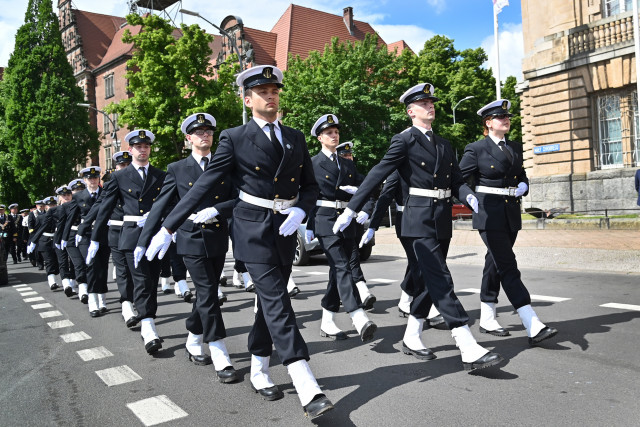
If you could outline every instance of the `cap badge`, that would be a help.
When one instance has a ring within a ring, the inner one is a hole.
[[[327,122],[332,124],[335,123],[334,119],[332,115],[328,115]]]
[[[268,78],[266,79],[271,79],[271,78],[273,74],[273,68],[269,67],[265,67],[262,72],[263,77]]]
[[[505,99],[502,103],[502,109],[507,110],[508,108],[508,101],[506,100]]]
[[[145,139],[146,137],[146,132],[144,130],[140,130],[138,135],[139,137],[140,138]]]
[[[198,113],[197,118],[198,123],[205,123],[205,119],[203,114],[199,114]]]
[[[95,168],[90,168],[90,174],[95,174],[96,172]]]
[[[287,149],[291,149],[291,145],[289,144],[287,144],[286,147]]]
[[[122,157],[126,159],[129,158],[129,154],[128,152],[124,152],[122,155]]]
[[[424,85],[423,92],[425,93],[431,93],[431,85],[428,83]]]

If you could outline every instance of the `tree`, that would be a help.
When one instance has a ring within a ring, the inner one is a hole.
[[[341,125],[341,143],[352,139],[359,168],[363,173],[377,164],[387,150],[391,137],[406,128],[408,123],[403,106],[396,100],[404,91],[406,79],[402,67],[403,61],[397,59],[394,53],[389,53],[385,45],[379,45],[377,35],[367,35],[363,41],[340,43],[336,37],[325,48],[323,53],[313,51],[304,61],[298,56],[290,58],[284,80],[285,86],[281,96],[281,106],[284,123],[302,131],[306,136],[311,154],[315,154],[320,148],[319,141],[310,135],[310,128],[320,116],[330,113],[337,115]]]
[[[181,123],[188,115],[201,111],[208,112],[216,118],[218,131],[241,124],[241,101],[233,84],[238,65],[231,59],[219,67],[216,78],[214,67],[209,62],[213,37],[196,25],[187,26],[182,24],[178,31],[167,21],[156,15],[140,16],[134,14],[127,16],[128,25],[141,27],[139,34],[133,34],[127,29],[123,36],[123,41],[134,45],[133,55],[127,64],[129,70],[126,75],[129,84],[128,89],[134,96],[107,107],[106,111],[119,113],[119,120],[130,127],[150,129],[156,137],[151,163],[163,169],[167,164],[183,157],[184,136],[180,130]]]
[[[29,0],[24,22],[17,32],[14,52],[11,56],[3,76],[4,80],[0,89],[4,112],[5,126],[0,135],[0,148],[11,161],[4,163],[3,173],[11,170],[17,182],[26,189],[30,201],[51,194],[56,187],[77,176],[73,166],[86,163],[87,153],[100,147],[97,134],[88,124],[86,110],[76,105],[84,100],[82,90],[78,87],[64,50],[57,17],[53,12],[51,0]]]
[[[502,98],[507,99],[512,102],[510,112],[514,114],[511,120],[511,127],[508,135],[508,139],[514,141],[522,142],[521,112],[521,102],[520,97],[516,92],[517,81],[515,76],[509,76],[501,89],[501,94]]]

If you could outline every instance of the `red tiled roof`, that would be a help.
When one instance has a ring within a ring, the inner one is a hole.
[[[115,34],[119,31],[120,27],[126,20],[125,18],[114,16],[100,14],[74,9],[73,12],[76,18],[77,28],[83,44],[83,52],[88,64],[88,69],[95,69],[102,61],[104,56],[112,42]]]
[[[98,68],[120,57],[130,54],[133,48],[133,44],[129,43],[125,44],[122,40],[122,35],[127,28],[134,36],[140,32],[141,26],[130,26],[128,25],[118,30],[118,32],[114,35],[113,40],[102,60],[100,64],[95,68]]]
[[[275,54],[276,65],[282,69],[286,69],[288,54],[299,55],[303,59],[307,57],[310,51],[316,50],[322,52],[326,44],[330,42],[332,37],[338,37],[341,42],[363,40],[366,34],[375,34],[375,30],[367,23],[355,20],[353,22],[354,28],[352,36],[343,21],[343,16],[331,14],[313,9],[291,4],[270,31],[277,34],[277,40]],[[379,44],[384,45],[385,41],[379,38]]]
[[[410,52],[414,53],[412,50],[404,40],[401,40],[387,45],[388,51],[391,52],[395,52],[393,51],[397,49],[396,54],[398,56],[407,48]]]
[[[251,43],[254,50],[254,63],[262,65],[277,65],[274,59],[276,54],[276,45],[278,36],[273,33],[245,27],[244,28],[245,39]]]

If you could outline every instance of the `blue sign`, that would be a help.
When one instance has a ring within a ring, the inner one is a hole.
[[[556,152],[560,150],[560,145],[558,144],[552,144],[550,145],[546,145],[542,146],[534,147],[534,154],[543,154],[552,152]]]

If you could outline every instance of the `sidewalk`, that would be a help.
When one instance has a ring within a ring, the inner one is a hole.
[[[520,230],[514,249],[520,269],[521,268],[592,271],[640,274],[640,231],[636,230]],[[476,230],[454,230],[447,260],[449,264],[461,264],[484,265],[485,247]],[[376,244],[373,249],[373,254],[404,256],[404,250],[396,237],[394,228],[380,228],[375,236]]]

